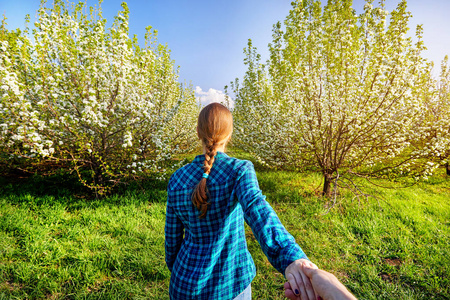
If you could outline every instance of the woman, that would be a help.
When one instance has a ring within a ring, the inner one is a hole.
[[[301,267],[302,263],[311,264],[302,250],[280,222],[276,214],[261,193],[253,166],[251,162],[230,157],[224,153],[225,146],[231,137],[233,128],[232,115],[226,107],[217,103],[212,103],[201,110],[198,120],[197,133],[202,142],[204,155],[198,155],[193,162],[177,170],[169,180],[165,232],[166,263],[171,273],[169,293],[171,299],[251,299],[251,283],[256,273],[255,266],[247,247],[244,228],[244,219],[251,228],[263,251],[273,266],[286,276],[294,293],[304,299],[316,299],[308,277],[304,274]]]

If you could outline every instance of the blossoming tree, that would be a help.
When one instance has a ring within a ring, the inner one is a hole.
[[[232,85],[235,101],[235,143],[253,154],[262,162],[275,167],[287,166],[300,170],[319,170],[324,176],[323,195],[331,196],[333,183],[340,179],[343,185],[349,174],[364,176],[408,172],[415,177],[429,174],[436,168],[436,164],[423,164],[423,157],[434,145],[428,141],[429,132],[444,124],[448,124],[448,118],[438,125],[423,117],[428,108],[436,105],[438,100],[430,74],[431,65],[421,57],[421,51],[425,49],[422,41],[422,29],[419,25],[416,32],[417,43],[407,36],[410,14],[406,9],[406,1],[401,1],[396,9],[389,14],[381,1],[379,7],[374,7],[371,0],[366,1],[363,13],[357,16],[350,0],[330,0],[323,10],[319,1],[306,0],[293,2],[293,7],[285,21],[285,30],[278,22],[273,28],[273,42],[269,45],[270,59],[264,65],[250,40],[245,52],[248,69],[242,81],[236,80]]]
[[[446,168],[446,174],[450,176],[450,109],[450,67],[448,63],[448,56],[446,56],[442,63],[441,70],[441,76],[438,90],[439,92],[440,105],[438,106],[436,115],[438,116],[442,126],[437,127],[441,131],[435,136],[442,142],[437,145],[442,146],[438,148],[437,155],[440,159],[440,163],[445,164]]]
[[[30,37],[28,28],[25,32],[16,31],[17,38],[11,43],[11,31],[6,31],[4,22],[0,34],[0,147],[12,157],[24,157],[32,161],[55,161],[77,172],[82,182],[99,193],[103,193],[122,178],[135,174],[163,172],[174,154],[193,149],[195,134],[195,123],[199,108],[192,87],[184,87],[178,83],[178,74],[167,47],[156,43],[156,32],[148,26],[143,47],[139,45],[136,36],[130,39],[128,24],[129,12],[125,2],[110,28],[106,28],[106,21],[102,16],[101,9],[90,9],[89,15],[83,12],[85,8],[82,3],[67,9],[63,1],[55,1],[53,8],[40,7],[38,19]]]
[[[440,77],[432,84],[435,91],[435,101],[427,101],[427,110],[426,114],[427,122],[429,125],[426,131],[426,136],[422,142],[424,144],[423,153],[426,155],[427,163],[438,166],[439,165],[445,165],[447,175],[450,175],[450,67],[448,63],[448,56],[446,56],[441,64],[441,70]]]

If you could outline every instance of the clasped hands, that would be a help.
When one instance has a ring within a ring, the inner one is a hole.
[[[305,259],[300,259],[293,262],[286,268],[285,273],[286,279],[289,281],[284,284],[286,298],[293,300],[315,300],[319,299],[330,300],[356,300],[356,297],[350,293],[342,283],[332,274],[323,270],[318,269],[316,265]]]
[[[312,269],[317,269],[318,267],[313,263],[306,259],[298,259],[291,263],[285,270],[285,278],[289,281],[284,284],[285,292],[285,296],[290,299],[297,300],[295,299],[304,300],[317,300],[318,298],[316,295],[310,280],[303,270],[303,265],[304,265]]]

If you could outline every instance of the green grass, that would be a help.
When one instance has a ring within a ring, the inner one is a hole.
[[[153,185],[148,184],[146,194],[138,189],[101,200],[89,201],[68,196],[55,196],[42,194],[35,196],[26,191],[21,193],[19,185],[5,185],[0,199],[0,298],[15,299],[37,299],[41,298],[62,299],[106,299],[147,298],[162,299],[167,298],[168,279],[170,274],[165,266],[164,257],[165,183],[157,183]]]
[[[144,182],[139,186],[129,186],[106,198],[99,200],[85,200],[80,187],[67,177],[61,175],[50,178],[35,177],[25,180],[0,179],[0,299],[168,299],[168,286],[170,274],[164,263],[164,233],[166,182]],[[366,190],[380,199],[353,199],[353,195],[342,190],[335,207],[326,215],[326,200],[315,195],[322,178],[315,173],[301,174],[284,171],[272,171],[256,165],[260,186],[282,221],[312,261],[322,268],[334,272],[359,299],[450,299],[450,179],[441,172],[427,182],[404,189],[382,189],[367,185]],[[252,285],[253,299],[284,299],[282,287],[284,279],[268,262],[247,226],[248,244],[258,270]]]

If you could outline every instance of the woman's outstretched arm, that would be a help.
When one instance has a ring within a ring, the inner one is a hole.
[[[297,243],[294,238],[284,227],[273,209],[266,200],[259,187],[255,171],[252,163],[246,160],[240,171],[237,182],[236,193],[238,199],[243,209],[246,223],[250,226],[264,253],[267,257],[270,263],[291,282],[294,286],[294,290],[305,295],[305,300],[312,299],[316,300],[314,293],[308,278],[301,274],[302,270],[292,267],[291,265],[301,264],[303,260],[309,262],[306,255]]]

